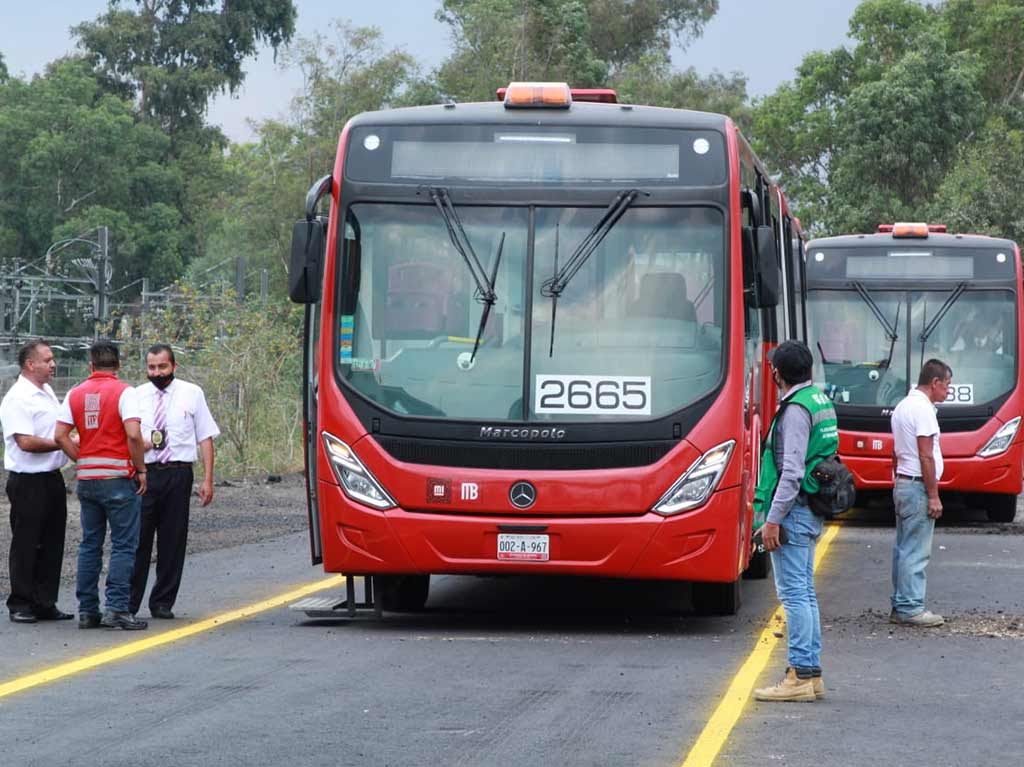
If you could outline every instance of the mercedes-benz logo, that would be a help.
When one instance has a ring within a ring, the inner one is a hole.
[[[509,493],[510,502],[518,508],[523,509],[527,508],[534,504],[537,495],[535,487],[531,483],[524,481],[518,481],[511,486]]]

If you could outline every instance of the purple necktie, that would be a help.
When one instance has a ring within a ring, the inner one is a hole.
[[[160,449],[156,450],[156,458],[159,463],[167,463],[170,459],[170,447],[166,429],[166,390],[157,390],[157,401],[155,411],[155,421],[154,425],[156,429],[164,431],[165,438],[163,444]]]

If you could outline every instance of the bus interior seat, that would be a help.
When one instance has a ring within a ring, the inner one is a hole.
[[[698,321],[694,303],[688,299],[686,281],[684,275],[673,272],[658,272],[643,275],[640,282],[637,299],[633,305],[631,314],[635,317],[652,317],[681,320],[692,322]]]

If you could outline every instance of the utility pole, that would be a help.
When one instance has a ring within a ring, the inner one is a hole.
[[[236,259],[236,270],[235,287],[237,299],[239,303],[244,303],[246,285],[245,284],[246,260],[244,256],[238,256]]]
[[[98,338],[100,326],[104,324],[107,318],[109,297],[107,291],[107,271],[109,240],[109,231],[107,226],[98,227],[99,248],[97,258],[96,280],[97,298],[97,321],[95,328],[94,336]]]

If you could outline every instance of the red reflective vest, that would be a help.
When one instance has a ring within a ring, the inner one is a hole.
[[[78,481],[89,480],[133,477],[135,473],[128,446],[127,436],[119,409],[121,394],[131,386],[121,381],[112,372],[94,372],[85,381],[71,389],[67,395],[72,415],[80,440],[77,467],[77,477]]]

